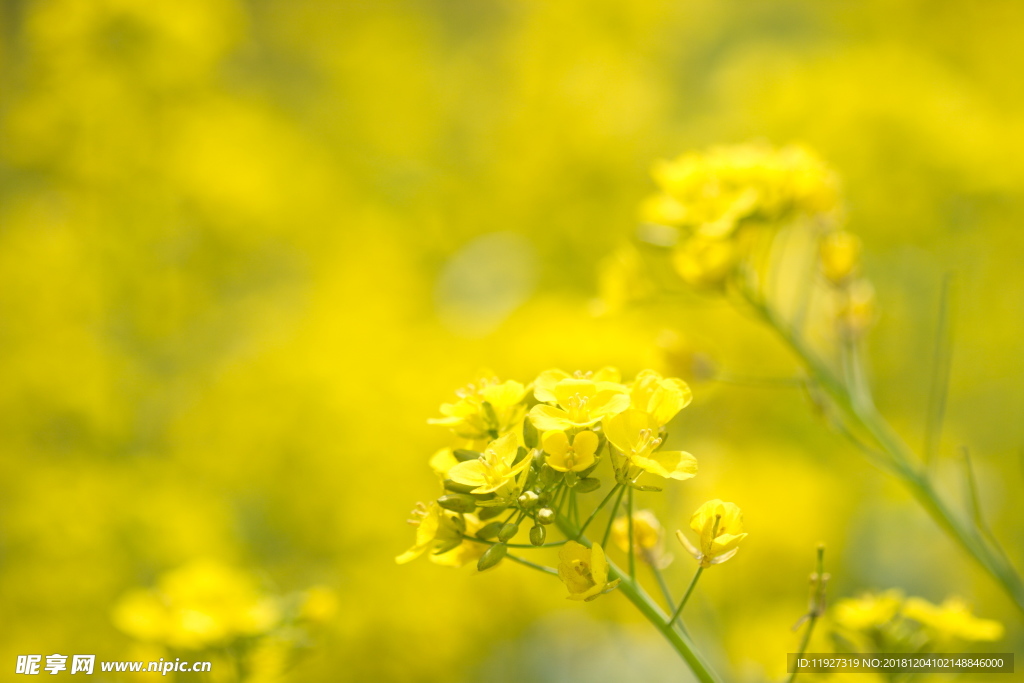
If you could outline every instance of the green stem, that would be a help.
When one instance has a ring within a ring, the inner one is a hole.
[[[702,573],[704,568],[703,566],[699,566],[692,579],[683,597],[671,617],[669,624],[673,624],[680,616]]]
[[[860,400],[851,393],[799,334],[795,333],[771,308],[749,297],[749,302],[800,359],[850,424],[857,426],[870,436],[891,459],[890,470],[903,484],[940,527],[949,535],[986,571],[998,582],[1020,610],[1024,613],[1024,583],[1011,563],[990,548],[983,538],[956,516],[935,490],[926,470],[918,464],[916,455],[897,434],[869,400]]]
[[[506,554],[505,557],[516,562],[531,568],[550,574],[557,576],[558,572],[556,569],[540,565],[511,554]]]
[[[633,497],[634,495],[632,486],[628,488],[627,501],[628,539],[628,560],[629,574],[631,581],[635,582],[636,578],[635,565],[634,538],[633,509]]]
[[[670,609],[675,603],[669,588],[661,571],[656,562],[658,558],[654,557],[654,554],[645,550],[645,558],[653,573],[666,601],[667,608]]]
[[[607,495],[591,513],[586,520],[580,529],[579,535],[582,535],[596,516],[604,507],[621,486],[620,484],[615,484],[611,489]],[[614,519],[614,511],[612,517]]]
[[[620,489],[614,506],[611,511],[605,531],[602,538],[602,548],[607,548],[608,542],[615,519],[620,507],[626,489],[624,487]]]
[[[703,658],[688,635],[673,627],[669,622],[667,616],[643,589],[610,560],[608,560],[609,574],[610,578],[620,580],[618,589],[658,630],[668,641],[692,671],[697,680],[703,683],[721,683],[722,679],[717,674]],[[579,532],[567,518],[560,516],[556,519],[558,526],[567,537],[575,537]],[[592,543],[584,536],[580,536],[580,543],[589,547]]]
[[[808,625],[802,637],[796,658],[794,669],[786,683],[793,683],[799,671],[799,661],[806,652],[814,629],[818,619],[823,613],[825,605],[825,587],[827,578],[824,573],[824,546],[820,544],[817,555],[817,570],[812,579],[816,578],[817,583],[814,587],[808,613]]]

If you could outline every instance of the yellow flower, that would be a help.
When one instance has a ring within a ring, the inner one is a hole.
[[[897,617],[903,604],[904,596],[899,590],[893,589],[880,593],[865,593],[857,598],[847,598],[837,602],[833,611],[834,620],[841,626],[856,631],[868,631],[882,628],[890,623]]]
[[[569,379],[586,380],[592,380],[600,391],[607,390],[625,392],[625,388],[621,383],[621,375],[618,369],[610,366],[599,369],[595,372],[587,372],[577,371],[572,375],[559,369],[551,369],[541,372],[534,382],[534,394],[537,400],[543,403],[554,403],[560,400],[554,389],[561,381]]]
[[[733,557],[738,551],[738,546],[747,535],[743,530],[741,509],[733,503],[714,499],[703,504],[691,517],[690,528],[699,535],[699,548],[694,547],[681,531],[677,531],[677,537],[690,554],[700,562],[700,566],[705,568],[722,563]]]
[[[417,518],[409,522],[417,527],[414,545],[407,551],[396,557],[396,563],[405,564],[417,558],[429,549],[433,552],[446,552],[462,543],[464,521],[456,514],[442,509],[434,500],[426,505],[419,503],[413,513]]]
[[[844,231],[836,231],[830,233],[823,238],[819,247],[820,263],[822,272],[828,280],[834,284],[841,284],[855,272],[859,263],[861,248],[861,242],[854,234]]]
[[[560,379],[551,389],[535,387],[535,396],[553,399],[557,406],[541,403],[531,409],[529,417],[538,430],[542,431],[575,429],[589,427],[606,417],[619,413],[629,407],[629,398],[623,386],[615,383],[588,379],[569,378]]]
[[[659,427],[668,423],[675,415],[692,401],[692,392],[685,381],[675,378],[664,378],[654,370],[643,370],[637,376],[630,389],[631,407],[645,412],[652,416]]]
[[[851,337],[857,337],[863,335],[874,323],[877,317],[877,312],[874,287],[867,280],[859,279],[852,282],[842,293],[843,298],[839,307],[838,318],[840,330]]]
[[[996,641],[1004,636],[1004,626],[998,621],[975,617],[966,603],[958,597],[947,598],[939,607],[921,598],[911,597],[905,603],[903,614],[906,618],[919,622],[941,640],[954,639],[968,641]]]
[[[115,625],[129,635],[142,641],[160,643],[174,648],[198,649],[225,644],[235,639],[268,633],[280,622],[281,612],[277,599],[261,592],[253,576],[211,560],[200,560],[163,574],[154,589],[130,591],[116,604],[112,615]]]
[[[697,472],[697,462],[695,457],[684,451],[659,451],[655,450],[663,441],[657,437],[659,426],[656,419],[645,411],[630,409],[606,420],[604,424],[605,435],[612,444],[625,455],[629,462],[648,472],[662,477],[680,480],[692,478]]]
[[[662,552],[663,529],[659,521],[652,511],[644,509],[635,511],[632,516],[633,520],[633,530],[634,552],[647,562],[659,568],[664,568],[671,563],[672,557]],[[629,552],[629,518],[624,515],[615,519],[612,526],[612,537],[618,547],[624,552]]]
[[[737,247],[731,239],[710,239],[699,237],[692,237],[681,244],[673,251],[672,260],[673,266],[682,280],[691,286],[712,288],[722,286],[733,272],[739,257]]]
[[[482,376],[474,383],[456,392],[459,398],[458,402],[441,404],[440,411],[444,417],[428,419],[428,423],[449,426],[455,434],[463,438],[475,440],[493,438],[504,434],[515,428],[521,421],[526,409],[523,402],[528,390],[520,383],[512,380],[501,383],[494,377]]]
[[[589,601],[614,589],[619,583],[619,579],[608,582],[608,565],[603,551],[600,545],[596,543],[589,549],[574,541],[569,541],[560,548],[558,572],[559,576],[569,590],[568,599],[585,601]]]
[[[571,442],[565,432],[559,431],[549,431],[544,434],[542,440],[543,450],[548,453],[547,463],[551,468],[560,472],[566,472],[571,471],[578,472],[588,469],[595,461],[595,456],[599,443],[599,438],[593,431],[585,430],[575,435]]]
[[[519,451],[518,434],[510,433],[491,442],[478,459],[458,463],[448,471],[448,478],[458,483],[475,487],[471,493],[493,493],[512,481],[529,467],[531,460],[528,455],[522,458],[519,462],[515,462]]]
[[[490,546],[474,541],[464,539],[459,543],[449,550],[442,550],[431,555],[430,560],[437,565],[459,568],[469,564],[475,564],[479,558]],[[472,536],[485,525],[475,514],[464,514],[462,519],[465,526],[464,531],[465,536]]]

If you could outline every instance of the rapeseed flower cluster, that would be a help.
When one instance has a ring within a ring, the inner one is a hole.
[[[849,649],[884,651],[931,651],[972,642],[992,642],[1003,638],[1004,626],[998,621],[976,617],[965,600],[955,596],[949,597],[938,605],[919,597],[907,597],[900,590],[892,589],[881,592],[871,592],[837,601],[831,616],[835,626],[834,639]]]
[[[509,548],[560,546],[558,567],[547,571],[559,576],[569,591],[569,599],[590,601],[620,584],[604,551],[610,537],[627,554],[632,547],[650,566],[661,569],[672,560],[663,550],[663,528],[652,512],[644,509],[622,519],[615,514],[627,490],[632,508],[632,491],[662,491],[660,487],[639,479],[646,474],[665,480],[687,481],[698,473],[697,459],[686,451],[665,449],[669,423],[693,400],[688,383],[645,369],[628,382],[616,368],[607,367],[591,372],[546,369],[527,385],[513,380],[503,381],[486,373],[456,393],[458,400],[441,405],[442,416],[429,422],[449,428],[454,442],[429,458],[443,490],[435,500],[418,504],[410,521],[416,528],[414,545],[395,559],[401,565],[427,553],[433,562],[456,567],[475,562],[479,571],[490,569],[509,556]],[[711,500],[693,516],[710,516],[711,524],[693,528],[702,536],[698,561],[717,564],[734,555],[745,534],[740,530],[739,510],[734,504]],[[619,497],[610,514],[603,542],[590,541],[583,535],[588,525],[617,492]],[[578,497],[610,486],[610,490],[584,523],[581,518]],[[563,541],[548,540],[548,528],[554,525],[567,537]],[[603,482],[596,472],[606,462],[608,474]]]

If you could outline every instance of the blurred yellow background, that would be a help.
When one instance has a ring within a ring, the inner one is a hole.
[[[656,343],[666,328],[681,334],[731,373],[768,377],[791,376],[797,366],[770,334],[712,299],[683,315],[648,310],[593,316],[597,264],[635,229],[637,204],[651,192],[650,164],[688,149],[758,139],[814,147],[842,176],[850,227],[865,241],[865,269],[877,285],[881,320],[868,341],[881,407],[914,446],[922,437],[942,277],[956,271],[955,344],[943,454],[971,446],[989,518],[1020,567],[1024,430],[1024,229],[1024,5],[1018,1],[697,1],[655,2],[200,0],[8,0],[0,5],[0,634],[0,667],[12,666],[18,654],[95,653],[99,659],[132,659],[133,643],[110,618],[118,597],[194,560],[214,559],[253,573],[280,594],[324,585],[336,591],[338,608],[286,681],[685,681],[675,654],[619,595],[582,606],[565,600],[562,585],[514,565],[481,575],[420,562],[399,568],[392,558],[412,543],[406,512],[436,490],[426,459],[448,436],[425,421],[482,367],[524,382],[546,367],[683,370]],[[900,489],[812,415],[800,390],[694,384],[695,404],[676,421],[677,441],[701,460],[701,475],[651,500],[670,529],[683,528],[693,508],[712,496],[741,504],[750,536],[738,558],[706,577],[688,610],[695,639],[730,681],[779,678],[797,637],[788,629],[803,612],[816,543],[826,542],[833,597],[893,587],[937,601],[956,593],[1008,627],[996,651],[1022,650],[1021,616]],[[676,547],[672,584],[685,583],[692,568]]]

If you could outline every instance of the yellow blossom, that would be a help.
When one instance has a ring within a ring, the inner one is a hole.
[[[535,426],[541,431],[575,429],[589,427],[606,417],[619,413],[629,407],[629,398],[623,386],[616,383],[597,380],[568,377],[560,380],[549,389],[535,389],[535,395],[551,399],[558,404],[554,406],[544,403],[538,404],[530,410],[529,417]]]
[[[654,513],[650,510],[643,509],[635,511],[632,516],[633,522],[633,540],[634,552],[646,561],[660,568],[664,568],[671,563],[672,557],[662,552],[663,538],[663,528]],[[618,547],[624,552],[629,552],[629,518],[624,515],[615,519],[612,526],[612,537]]]
[[[485,544],[480,543],[463,538],[460,543],[448,550],[436,552],[430,556],[430,560],[437,565],[459,568],[469,564],[474,564],[489,546]],[[474,514],[464,514],[461,519],[464,526],[463,532],[465,536],[474,536],[485,524]]]
[[[521,383],[511,380],[500,383],[495,377],[481,376],[477,381],[457,391],[458,402],[441,404],[440,411],[444,417],[429,419],[428,423],[450,427],[454,433],[463,438],[476,440],[496,437],[509,432],[520,423],[525,412],[523,401],[528,391]]]
[[[645,412],[652,416],[659,427],[667,424],[675,415],[692,401],[692,392],[685,381],[675,378],[664,378],[655,370],[643,370],[637,376],[630,389],[631,407]]]
[[[672,260],[673,266],[682,280],[691,286],[712,288],[722,286],[735,269],[739,256],[737,247],[732,240],[722,239],[711,239],[700,237],[694,237],[686,240],[673,251]]]
[[[827,279],[834,284],[840,284],[847,280],[856,270],[859,264],[861,245],[859,238],[851,233],[844,231],[834,231],[825,236],[822,240],[819,248],[820,262],[822,272]]]
[[[395,559],[398,564],[405,564],[417,558],[429,549],[433,552],[447,552],[462,542],[464,521],[456,514],[443,509],[433,501],[426,505],[420,503],[412,513],[419,519],[409,520],[417,527],[414,545]]]
[[[537,400],[543,403],[557,403],[559,398],[554,389],[561,381],[569,379],[586,380],[592,380],[596,385],[599,391],[607,390],[625,392],[625,388],[621,383],[621,374],[617,368],[608,366],[600,369],[595,372],[591,371],[584,372],[580,371],[571,374],[559,369],[551,369],[541,372],[534,382],[534,394]]]
[[[531,461],[528,456],[524,457],[517,463],[516,459],[519,453],[518,434],[510,433],[491,442],[478,459],[458,463],[448,471],[448,476],[451,480],[463,485],[474,486],[472,493],[493,493],[512,481],[529,467]]]
[[[877,312],[874,287],[867,280],[859,279],[854,281],[842,291],[842,299],[839,306],[838,319],[841,332],[852,337],[862,336],[874,323],[877,317]]]
[[[575,435],[571,441],[564,431],[549,431],[544,434],[542,440],[543,450],[548,453],[547,463],[551,468],[560,472],[578,472],[588,469],[595,461],[595,456],[599,443],[599,438],[593,431],[585,430]]]
[[[692,478],[697,472],[697,461],[693,455],[682,451],[663,451],[655,450],[661,445],[662,439],[657,436],[659,427],[656,419],[645,411],[630,409],[606,420],[604,426],[606,436],[613,445],[626,456],[629,462],[648,472],[662,477],[680,480]]]
[[[833,614],[836,622],[841,626],[856,631],[867,631],[883,628],[894,620],[900,612],[905,596],[898,590],[892,589],[881,593],[865,593],[856,598],[848,598],[838,601],[834,607]]]
[[[941,605],[937,606],[922,598],[912,597],[906,601],[903,612],[904,616],[923,625],[939,640],[994,641],[1001,639],[1004,634],[1004,627],[999,621],[979,618],[972,614],[969,606],[959,597],[948,597]]]
[[[609,582],[608,577],[609,567],[602,548],[596,542],[590,549],[574,541],[569,541],[560,548],[558,574],[569,590],[568,598],[573,600],[590,601],[602,594],[612,590],[619,584],[619,579]]]
[[[694,547],[681,531],[677,531],[677,537],[690,554],[694,556],[704,568],[723,563],[734,556],[738,551],[738,546],[747,535],[743,530],[741,509],[733,503],[715,499],[705,503],[695,512],[690,521],[690,528],[699,535],[699,548]]]

